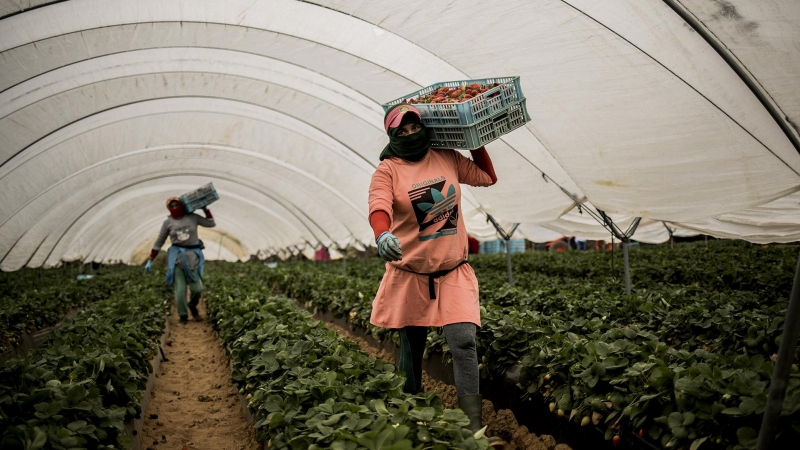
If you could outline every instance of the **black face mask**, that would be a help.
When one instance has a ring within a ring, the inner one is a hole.
[[[396,136],[400,128],[390,128],[390,142],[380,154],[380,161],[390,157],[398,157],[404,160],[413,162],[420,161],[428,152],[432,135],[432,131],[423,124],[420,124],[421,130],[413,134],[404,136]]]

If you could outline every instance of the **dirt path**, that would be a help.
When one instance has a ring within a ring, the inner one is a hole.
[[[519,425],[512,411],[506,409],[496,410],[491,401],[483,399],[482,410],[482,423],[487,426],[487,436],[499,436],[508,443],[503,450],[572,450],[567,444],[557,444],[554,436],[544,435],[538,436],[528,430],[526,426]],[[423,370],[423,385],[426,392],[439,391],[445,408],[457,408],[458,398],[455,386],[450,385],[433,379]],[[361,349],[370,355],[394,363],[394,359],[392,355],[384,350],[372,347],[366,342],[351,334],[348,330],[328,322],[327,327],[334,330],[345,338],[358,342]]]
[[[178,317],[173,307],[170,323],[170,336],[164,351],[169,361],[162,362],[152,393],[152,399],[145,414],[143,448],[154,450],[162,449],[179,450],[255,450],[260,448],[254,437],[254,432],[244,415],[240,405],[237,391],[232,383],[228,359],[220,341],[214,333],[209,323],[192,321],[185,325],[178,325]],[[201,316],[206,318],[205,305],[201,303],[200,308]]]

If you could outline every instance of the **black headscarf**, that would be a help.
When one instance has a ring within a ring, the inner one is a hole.
[[[432,131],[423,124],[415,114],[411,113],[404,113],[400,126],[388,129],[389,143],[380,154],[380,161],[390,157],[398,157],[404,160],[413,162],[420,161],[427,153],[430,147],[430,143],[432,135]],[[405,136],[398,136],[397,134],[401,127],[408,123],[417,123],[421,126],[421,130],[413,134]],[[403,104],[398,104],[389,109],[386,113],[384,121],[391,111]]]

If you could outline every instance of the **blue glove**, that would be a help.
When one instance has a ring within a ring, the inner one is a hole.
[[[152,266],[152,260],[149,260],[149,258],[145,266],[145,270],[146,274],[149,274],[151,272]]]
[[[377,239],[378,255],[384,260],[388,262],[394,261],[398,261],[402,259],[402,252],[399,239],[388,231],[381,234]]]

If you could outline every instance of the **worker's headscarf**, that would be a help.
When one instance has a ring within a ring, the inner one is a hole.
[[[427,153],[430,147],[432,132],[421,121],[421,116],[418,110],[412,105],[401,103],[390,108],[385,115],[384,122],[385,129],[390,139],[389,143],[380,154],[380,161],[390,157],[398,157],[405,160],[415,162],[421,160]],[[398,129],[408,123],[418,123],[421,127],[420,132],[405,136],[398,136]]]
[[[170,216],[174,219],[181,219],[185,214],[184,206],[180,198],[176,197],[173,197],[167,200],[166,205],[170,213]],[[178,206],[174,207],[170,207],[170,203],[174,201],[178,202]]]

